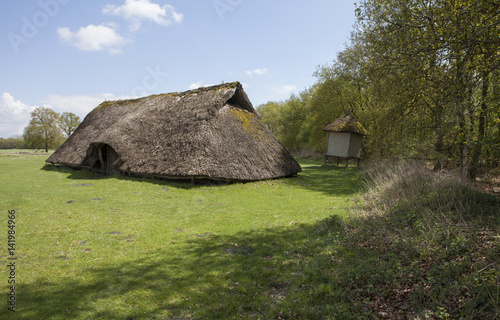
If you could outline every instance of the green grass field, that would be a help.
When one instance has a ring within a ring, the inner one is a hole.
[[[320,162],[300,160],[303,170],[296,178],[224,185],[200,185],[116,176],[104,177],[83,171],[57,169],[45,164],[46,154],[1,151],[0,157],[0,208],[3,214],[0,220],[0,256],[5,267],[0,269],[0,282],[4,303],[0,307],[0,319],[378,319],[497,319],[500,315],[500,214],[498,198],[473,191],[433,174],[404,168],[387,178],[367,177],[357,168],[322,167]],[[9,268],[8,221],[8,210],[15,210],[15,312],[9,311],[7,301],[10,297]]]
[[[184,184],[157,180],[126,178],[118,176],[104,177],[83,171],[55,170],[44,162],[46,155],[0,155],[1,209],[5,214],[0,226],[0,256],[7,259],[7,210],[16,210],[16,315],[18,319],[166,319],[173,317],[212,319],[247,317],[270,318],[282,310],[281,304],[292,307],[295,303],[286,297],[292,293],[295,281],[306,282],[307,274],[288,270],[294,256],[305,250],[310,254],[322,254],[313,247],[316,239],[307,232],[314,223],[333,214],[342,216],[346,214],[346,205],[359,189],[358,170],[354,168],[319,167],[319,163],[302,162],[303,172],[296,178],[249,183],[213,186]],[[4,267],[0,274],[4,291],[8,293],[7,278],[8,270]]]

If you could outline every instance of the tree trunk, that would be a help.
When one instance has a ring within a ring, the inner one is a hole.
[[[434,165],[434,171],[438,171],[442,169],[443,163],[442,165],[443,142],[444,138],[443,129],[443,118],[442,120],[443,109],[442,105],[438,104],[434,109],[434,123],[435,137],[434,150],[436,154],[436,157]]]
[[[478,126],[477,141],[474,148],[471,159],[470,167],[469,178],[474,179],[477,175],[479,167],[479,163],[482,153],[484,143],[487,112],[487,99],[489,83],[487,75],[483,75],[482,91],[481,100],[481,107],[479,115]]]

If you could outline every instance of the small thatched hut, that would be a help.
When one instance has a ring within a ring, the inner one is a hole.
[[[155,95],[132,100],[105,101],[88,114],[84,120],[71,136],[50,157],[47,162],[57,165],[63,165],[75,168],[84,168],[108,174],[122,174],[179,179],[207,179],[233,181],[248,181],[269,179],[296,175],[301,169],[299,165],[284,147],[261,122],[240,83],[235,82],[183,92]]]
[[[328,132],[328,142],[325,157],[325,165],[329,156],[337,158],[337,166],[340,159],[345,159],[347,167],[349,159],[356,159],[359,165],[360,156],[362,145],[362,137],[367,134],[366,130],[351,114],[351,110],[349,109],[346,115],[339,118],[321,130]]]

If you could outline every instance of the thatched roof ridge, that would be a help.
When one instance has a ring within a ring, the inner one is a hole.
[[[323,128],[322,131],[341,132],[350,132],[359,134],[364,135],[368,134],[367,130],[352,116],[350,108],[346,115],[342,116]]]
[[[268,179],[294,175],[301,170],[299,165],[259,119],[239,81],[225,84],[181,92],[155,95],[138,99],[104,102],[89,113],[81,124],[68,139],[46,162],[79,167],[92,167],[98,159],[91,151],[91,146],[106,144],[112,147],[119,156],[113,165],[116,170],[144,175],[171,177],[187,177],[247,181]]]

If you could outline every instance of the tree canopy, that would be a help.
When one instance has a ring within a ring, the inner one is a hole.
[[[498,93],[500,88],[498,84],[500,65],[500,2],[489,0],[363,0],[356,7],[357,22],[349,45],[339,53],[333,63],[318,67],[315,73],[317,80],[315,85],[301,94],[299,99],[294,96],[284,102],[271,102],[258,109],[264,122],[277,130],[277,136],[288,147],[294,149],[311,147],[323,153],[326,146],[326,136],[321,128],[350,110],[369,132],[365,140],[363,155],[368,158],[397,157],[422,158],[433,161],[435,169],[446,167],[460,167],[464,178],[474,177],[481,166],[497,166],[500,155],[500,111]],[[268,112],[269,106],[273,106],[273,113]]]
[[[25,128],[23,136],[26,145],[30,148],[43,149],[47,152],[49,148],[57,148],[64,140],[63,131],[68,137],[80,123],[80,118],[73,113],[65,112],[61,115],[50,108],[36,107],[31,113],[31,119],[29,125]]]
[[[81,122],[80,117],[79,118],[76,114],[69,112],[64,112],[60,115],[59,120],[59,126],[60,128],[66,136],[67,138],[71,135]]]

